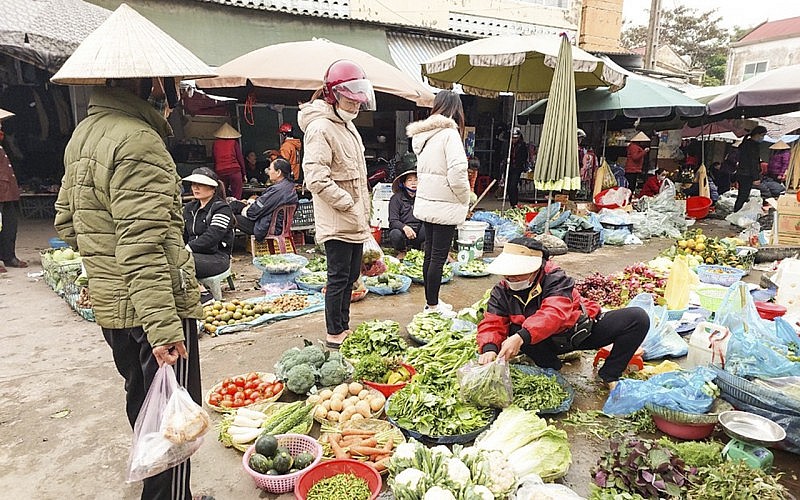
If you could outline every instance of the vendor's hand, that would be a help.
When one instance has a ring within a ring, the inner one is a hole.
[[[478,359],[478,364],[482,365],[490,363],[496,359],[497,355],[497,353],[493,351],[487,351],[480,355]]]
[[[403,227],[403,231],[406,237],[411,240],[416,239],[417,235],[416,233],[411,227],[407,225]]]
[[[251,204],[248,201],[248,204],[247,202],[243,208],[242,207],[241,214],[242,216],[247,217],[247,213],[246,213]]]
[[[185,359],[189,358],[183,341],[173,343],[166,344],[152,348],[152,352],[159,365],[162,366],[165,364],[170,365],[174,365],[177,361],[179,357]]]
[[[508,361],[509,361],[518,354],[524,342],[521,336],[515,334],[510,336],[502,342],[498,357],[503,358]]]

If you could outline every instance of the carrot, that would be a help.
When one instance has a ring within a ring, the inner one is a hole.
[[[374,464],[375,469],[379,472],[386,470],[387,467],[390,459],[387,457],[378,461]]]
[[[384,449],[380,448],[361,446],[354,446],[356,445],[350,447],[352,452],[362,454],[360,455],[368,456],[376,454],[380,455],[385,454]]]
[[[383,454],[375,454],[370,457],[370,458],[376,463],[385,458],[387,458],[391,455]]]
[[[394,444],[393,436],[389,436],[386,442],[383,446],[382,448],[386,453],[390,452],[393,448]]]
[[[343,450],[338,442],[341,436],[339,434],[335,434],[330,436],[329,441],[330,445],[336,459],[346,459],[351,457]]]
[[[377,433],[375,431],[356,429],[346,429],[341,432],[341,436],[361,436],[359,435],[368,436],[373,436]]]

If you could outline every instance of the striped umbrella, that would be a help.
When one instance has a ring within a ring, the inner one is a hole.
[[[565,33],[561,40],[558,58],[550,88],[549,101],[545,115],[540,144],[534,171],[534,178],[537,189],[549,191],[572,190],[580,189],[581,183],[578,161],[577,122],[575,86],[575,77],[573,67],[572,48]]]

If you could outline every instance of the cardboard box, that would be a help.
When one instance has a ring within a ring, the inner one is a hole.
[[[800,238],[800,214],[796,215],[787,215],[780,212],[778,219],[778,233],[796,237],[796,238]]]
[[[778,232],[778,239],[777,244],[784,246],[800,246],[800,235],[787,233],[782,233]]]
[[[778,198],[778,213],[782,215],[785,214],[789,214],[800,215],[800,201],[798,201],[796,194],[784,194]]]

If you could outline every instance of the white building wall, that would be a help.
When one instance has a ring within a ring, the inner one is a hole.
[[[766,71],[789,65],[800,64],[800,36],[793,38],[787,38],[730,48],[727,65],[726,84],[737,84],[742,82],[745,72],[745,66],[751,63],[766,62]]]

